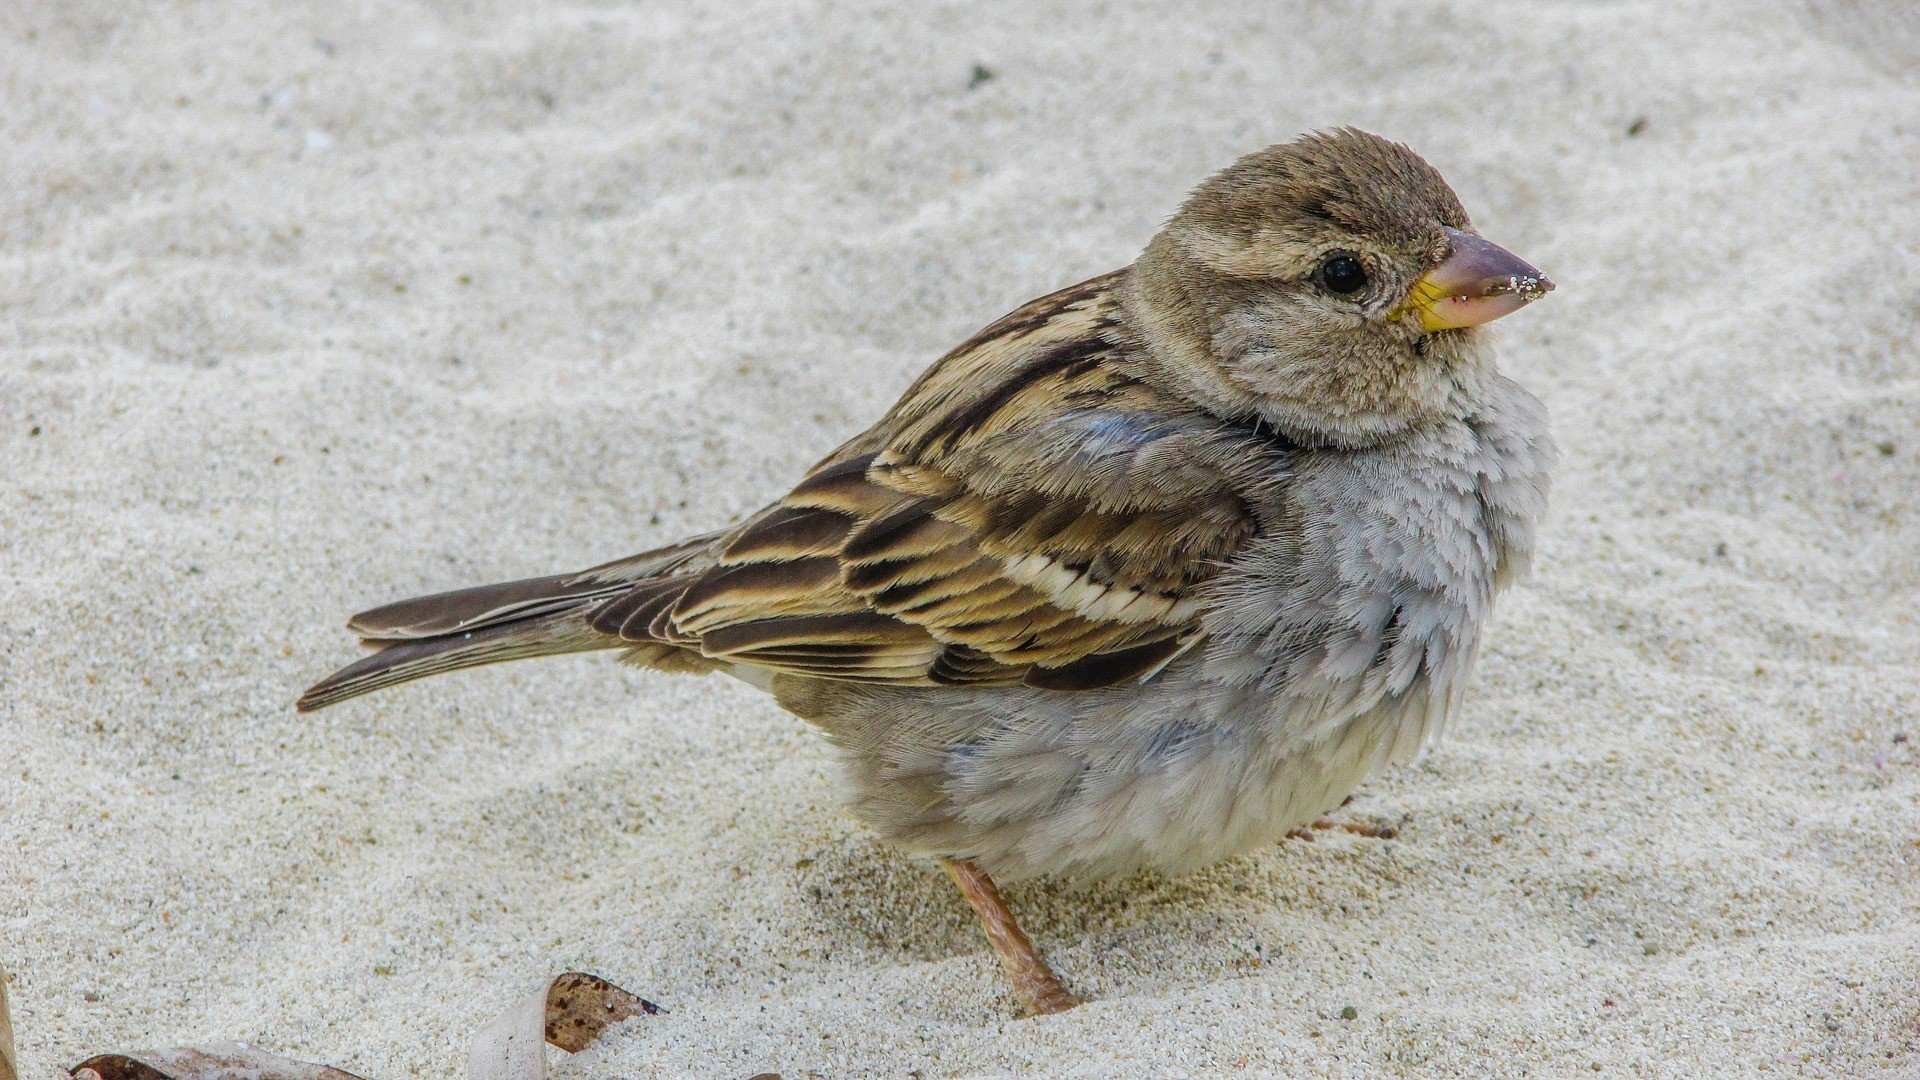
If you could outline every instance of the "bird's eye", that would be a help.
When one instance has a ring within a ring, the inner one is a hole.
[[[1343,295],[1355,292],[1366,286],[1368,279],[1365,271],[1358,260],[1351,255],[1340,254],[1331,257],[1321,264],[1317,273],[1320,283],[1330,292]]]

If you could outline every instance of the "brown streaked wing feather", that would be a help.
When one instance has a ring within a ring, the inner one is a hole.
[[[937,654],[938,649],[924,631],[892,617],[866,610],[852,610],[838,613],[770,617],[738,622],[709,631],[698,638],[702,655],[751,662],[754,653],[787,654],[818,651],[824,657],[849,644],[879,647],[921,648]]]
[[[1032,669],[1023,665],[1008,665],[991,655],[964,645],[948,645],[940,653],[926,673],[930,682],[946,685],[1006,685],[1020,683]]]
[[[843,607],[834,596],[841,576],[841,563],[829,554],[779,562],[759,562],[717,567],[704,575],[675,601],[672,619],[682,633],[696,635],[737,622],[740,617],[761,618],[772,615],[831,614]]]
[[[832,509],[780,505],[729,541],[722,552],[720,561],[725,564],[782,561],[835,553],[859,519],[849,513]]]
[[[671,609],[685,591],[700,579],[695,574],[650,580],[636,585],[593,610],[587,619],[590,629],[637,643],[654,639],[646,630],[660,611]]]
[[[1116,273],[1084,283],[1022,307],[950,354],[919,380],[883,422],[821,463],[782,501],[709,546],[718,555],[603,604],[592,625],[628,640],[686,646],[707,658],[822,678],[916,684],[993,685],[1020,683],[1073,691],[1151,676],[1199,636],[1197,588],[1254,534],[1255,522],[1238,495],[1252,449],[1242,433],[1185,408],[1125,373],[1126,338],[1117,321]]]
[[[1114,651],[1096,653],[1058,667],[1033,669],[1025,680],[1031,685],[1046,689],[1063,690],[1079,690],[1092,689],[1146,676],[1163,666],[1185,647],[1185,642],[1175,636]]]

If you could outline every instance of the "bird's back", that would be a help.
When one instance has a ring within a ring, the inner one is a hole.
[[[734,528],[577,573],[485,586],[400,602],[356,616],[349,624],[377,652],[310,688],[299,704],[306,710],[430,674],[525,656],[618,647],[634,662],[673,669],[729,668],[753,673],[884,684],[1035,687],[1077,691],[1149,677],[1201,637],[1199,591],[1258,530],[1244,490],[1273,467],[1284,446],[1176,400],[1137,376],[1137,349],[1124,324],[1121,270],[1025,304],[951,352],[917,381],[878,424],[819,463],[788,495]]]

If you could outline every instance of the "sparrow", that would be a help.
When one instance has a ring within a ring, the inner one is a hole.
[[[842,763],[849,808],[891,845],[941,861],[982,922],[1028,1012],[1055,1013],[1079,1003],[1027,938],[994,883],[1046,875],[1088,881],[1146,869],[1176,875],[1273,843],[1344,801],[1374,769],[1416,756],[1458,713],[1494,597],[1530,565],[1555,453],[1542,403],[1497,370],[1485,326],[1554,288],[1542,272],[1480,236],[1441,174],[1406,146],[1348,127],[1252,152],[1200,184],[1132,264],[1024,304],[937,360],[877,423],[817,463],[790,492],[739,524],[585,570],[409,599],[354,616],[348,625],[374,652],[319,681],[298,700],[303,712],[424,676],[521,658],[603,649],[662,672],[728,672],[825,732]]]

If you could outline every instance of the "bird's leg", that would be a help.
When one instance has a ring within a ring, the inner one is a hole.
[[[1080,1004],[1080,1000],[1065,987],[1040,956],[1006,905],[989,875],[970,860],[942,858],[943,862],[961,893],[979,916],[989,940],[1000,957],[1019,996],[1031,1015],[1045,1015],[1063,1012]]]

